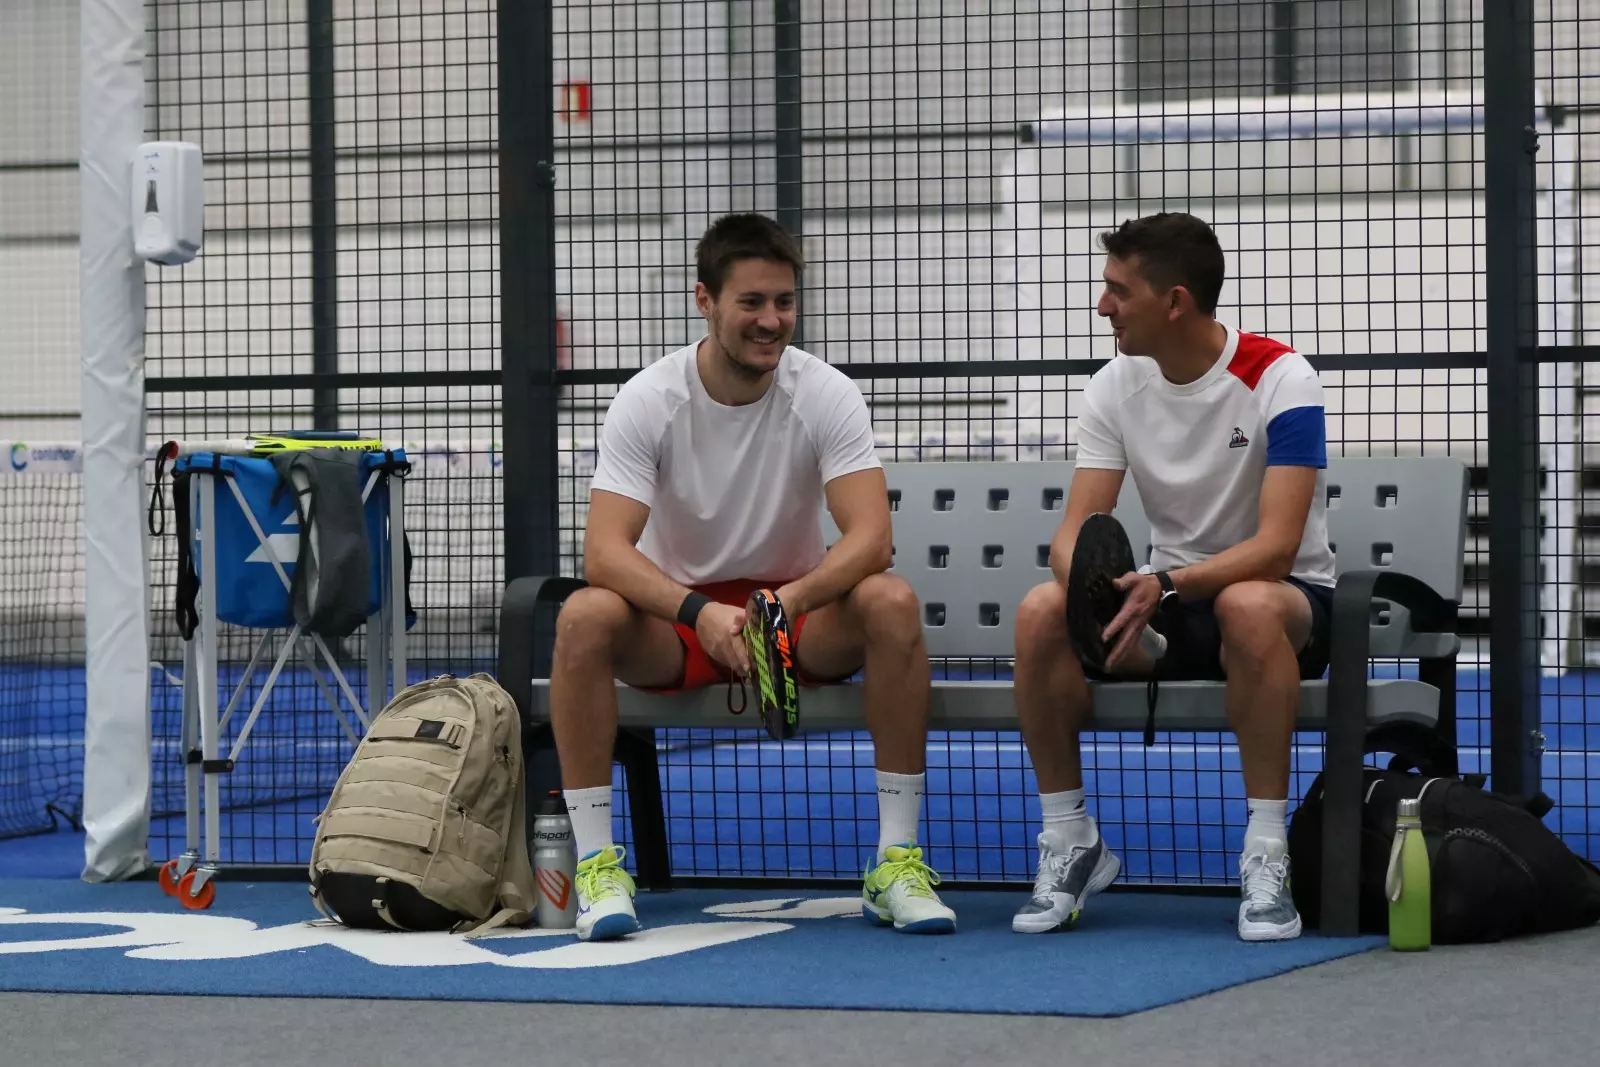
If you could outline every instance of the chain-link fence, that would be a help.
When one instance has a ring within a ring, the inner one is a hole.
[[[1473,478],[1457,718],[1463,761],[1515,786],[1526,766],[1558,803],[1549,821],[1591,857],[1588,668],[1600,659],[1600,577],[1591,554],[1596,453],[1589,443],[1588,212],[1600,174],[1592,118],[1596,20],[1573,0],[1470,4],[1447,0],[1109,0],[1088,4],[669,2],[498,6],[483,0],[418,0],[393,11],[347,0],[148,4],[147,136],[196,141],[206,153],[206,250],[192,265],[148,270],[147,371],[151,442],[295,428],[353,428],[408,447],[413,677],[492,663],[499,595],[508,574],[579,573],[589,477],[608,400],[634,371],[697,339],[692,247],[710,221],[735,209],[770,213],[801,238],[806,257],[797,345],[847,370],[868,399],[884,460],[1072,459],[1083,384],[1113,349],[1094,311],[1101,261],[1093,236],[1125,218],[1165,209],[1192,211],[1214,224],[1229,259],[1220,317],[1303,350],[1322,372],[1333,452],[1455,455]],[[2,412],[10,438],[77,440],[75,13],[34,2],[3,53],[16,137],[0,159],[0,275],[11,327],[0,342],[18,390]],[[856,875],[872,833],[870,745],[864,735],[811,738],[778,751],[744,733],[657,736],[678,873]],[[1136,738],[1094,738],[1088,783],[1098,818],[1138,881],[1224,880],[1244,809],[1230,734],[1144,745]],[[311,681],[291,675],[264,713],[227,784],[229,859],[252,864],[302,861],[315,812],[350,748]],[[946,877],[1028,877],[1037,799],[1017,733],[931,739],[929,833],[953,849]],[[54,725],[6,711],[3,754],[58,752],[70,780],[82,703],[81,668],[68,665],[56,697],[19,696],[17,708],[61,705]],[[177,689],[158,671],[154,683],[158,816],[180,810]],[[153,547],[155,659],[174,673],[182,658],[171,618],[171,517]],[[181,822],[158,817],[150,852],[161,859],[180,850]],[[1297,751],[1296,797],[1321,761],[1314,736]],[[57,607],[27,606],[26,615],[81,620],[81,589]],[[226,631],[226,663],[237,674],[255,635]],[[336,651],[359,674],[360,635]]]
[[[694,241],[723,211],[763,210],[801,236],[806,257],[798,345],[847,370],[867,395],[884,460],[1071,459],[1086,377],[1115,351],[1095,312],[1102,258],[1093,238],[1123,219],[1162,210],[1193,211],[1214,225],[1229,260],[1220,318],[1304,351],[1323,375],[1331,451],[1348,455],[1450,454],[1469,465],[1472,491],[1457,703],[1463,766],[1491,770],[1491,740],[1507,753],[1493,769],[1510,786],[1525,754],[1561,803],[1551,822],[1588,853],[1584,679],[1592,642],[1581,556],[1580,390],[1572,371],[1581,343],[1582,129],[1582,34],[1593,29],[1574,5],[1539,4],[1533,14],[1426,1],[1130,2],[1090,5],[698,4],[557,8],[555,44],[558,265],[556,297],[569,321],[562,401],[562,572],[579,574],[587,479],[608,398],[633,371],[702,336],[692,298]],[[669,834],[678,873],[854,875],[872,833],[870,743],[864,734],[787,748],[661,730]],[[1103,828],[1135,880],[1227,880],[1245,812],[1231,735],[1203,736],[1155,746],[1108,734],[1088,746],[1086,783]],[[942,870],[954,878],[1030,877],[1038,800],[1017,734],[934,736],[930,753],[930,840],[955,851]],[[1538,554],[1544,585],[1490,562],[1491,425],[1500,440],[1501,544]],[[1320,738],[1296,745],[1296,798],[1321,764]],[[1542,363],[1490,358],[1537,327]],[[1497,569],[1505,605],[1530,594],[1528,610],[1488,611]],[[796,798],[781,832],[774,828],[772,794]],[[1500,714],[1491,720],[1490,657],[1501,667]],[[775,837],[806,849],[752,847]]]

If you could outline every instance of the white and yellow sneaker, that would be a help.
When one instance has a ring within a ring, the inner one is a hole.
[[[640,927],[634,908],[635,882],[621,864],[626,851],[619,846],[612,845],[591,853],[579,860],[576,867],[577,905],[576,932],[582,941],[616,939],[638,931]]]
[[[896,930],[909,933],[953,933],[956,928],[955,913],[942,903],[932,887],[940,882],[940,876],[923,861],[921,849],[912,843],[887,847],[884,861],[866,871],[863,892],[863,917],[878,925],[892,925]]]

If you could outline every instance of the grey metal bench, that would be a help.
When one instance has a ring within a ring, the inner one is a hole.
[[[1373,738],[1400,724],[1432,732],[1454,760],[1456,615],[1462,594],[1467,482],[1465,465],[1447,458],[1333,458],[1327,476],[1329,530],[1338,570],[1328,677],[1302,683],[1296,730],[1326,734],[1322,931],[1336,937],[1356,933],[1361,768]],[[1011,659],[1015,610],[1028,589],[1050,577],[1047,548],[1061,519],[1074,465],[1066,462],[886,463],[895,532],[894,572],[906,578],[922,600],[927,651],[935,661]],[[665,888],[670,878],[653,733],[657,727],[760,728],[730,714],[721,687],[672,695],[646,693],[618,684],[619,758],[627,775],[640,885]],[[552,633],[553,607],[583,583],[575,578],[522,578],[509,583],[501,609],[499,677],[523,711],[531,757],[549,745],[548,654],[535,633]],[[930,730],[1015,730],[1016,714],[1009,681],[934,679]],[[1227,731],[1222,682],[1165,682],[1161,685],[1155,723],[1161,731]],[[800,729],[806,733],[863,728],[861,685],[854,683],[805,691]],[[1095,683],[1092,731],[1144,732],[1147,688],[1143,682]],[[1116,510],[1143,564],[1148,553],[1148,523],[1129,477]],[[1372,658],[1417,659],[1418,679],[1369,678]],[[839,536],[825,517],[825,541]]]

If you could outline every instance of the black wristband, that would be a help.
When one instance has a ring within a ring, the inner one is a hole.
[[[678,622],[691,628],[695,627],[698,616],[703,608],[711,602],[711,598],[700,592],[691,590],[680,605],[677,615]]]

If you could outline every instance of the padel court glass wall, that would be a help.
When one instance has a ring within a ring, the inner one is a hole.
[[[1115,0],[1017,5],[704,0],[602,4],[420,0],[396,8],[342,0],[148,4],[147,137],[196,141],[206,151],[207,245],[196,263],[146,272],[149,440],[310,428],[354,429],[405,445],[416,467],[406,483],[412,582],[411,677],[493,668],[500,589],[518,574],[579,574],[588,478],[608,400],[633,372],[701,335],[692,299],[694,242],[720,213],[758,209],[800,234],[806,256],[798,345],[846,370],[868,398],[884,461],[1071,460],[1083,386],[1113,347],[1093,312],[1101,259],[1093,236],[1132,215],[1187,209],[1212,222],[1229,257],[1222,317],[1296,345],[1322,372],[1333,453],[1457,456],[1472,478],[1457,710],[1463,769],[1491,771],[1499,788],[1542,787],[1557,803],[1548,820],[1583,855],[1600,856],[1590,825],[1600,698],[1600,575],[1592,548],[1600,458],[1585,434],[1595,354],[1586,342],[1600,144],[1594,137],[1599,19],[1572,0]],[[688,876],[856,877],[876,835],[870,739],[862,732],[771,743],[753,731],[656,731],[675,873]],[[16,301],[3,350],[17,394],[0,413],[6,437],[74,439],[75,308],[57,296],[73,283],[75,113],[51,79],[74,59],[73,15],[36,0],[0,78],[24,136],[0,148],[0,289]],[[33,832],[76,810],[82,696],[81,551],[70,471],[51,487],[0,469],[5,631],[0,637],[0,833]],[[1086,738],[1087,782],[1096,814],[1132,882],[1227,884],[1246,813],[1231,734]],[[310,678],[287,672],[223,786],[225,863],[300,865],[350,744]],[[924,839],[946,879],[1027,880],[1033,872],[1037,794],[1018,733],[932,736]],[[152,707],[156,861],[183,850],[171,494],[152,474]],[[239,676],[258,635],[223,627],[224,677]],[[1320,738],[1297,739],[1293,798],[1321,767]],[[935,671],[1005,678],[1007,662],[936,663]],[[360,632],[336,650],[356,678],[366,657]],[[47,603],[28,582],[76,572]]]

